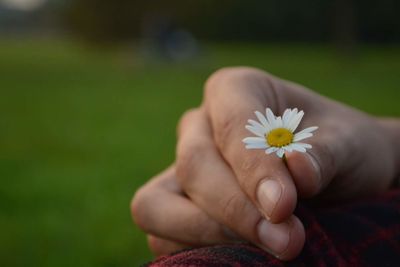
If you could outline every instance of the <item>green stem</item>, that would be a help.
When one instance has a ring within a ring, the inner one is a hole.
[[[287,159],[285,153],[282,158],[283,161],[286,166],[287,166]]]

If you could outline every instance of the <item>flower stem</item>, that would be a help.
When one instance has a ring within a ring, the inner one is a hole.
[[[287,166],[287,159],[285,154],[284,153],[282,159],[285,165]]]

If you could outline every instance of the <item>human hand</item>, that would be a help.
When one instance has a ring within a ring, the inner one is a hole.
[[[137,224],[149,234],[150,247],[158,254],[164,254],[185,247],[246,240],[270,252],[283,260],[288,260],[298,255],[304,243],[305,236],[302,224],[293,213],[298,198],[314,197],[341,200],[377,192],[388,188],[395,176],[396,168],[394,152],[390,144],[390,139],[381,123],[371,116],[316,94],[300,86],[277,78],[258,70],[247,68],[232,68],[219,71],[210,77],[206,85],[204,100],[200,108],[186,113],[180,122],[176,165],[152,180],[137,192],[132,204],[133,215]],[[316,125],[320,128],[313,138],[306,141],[314,147],[305,153],[294,152],[286,154],[287,164],[273,155],[267,155],[261,150],[246,150],[240,140],[250,135],[244,127],[247,120],[254,117],[254,110],[264,110],[268,106],[277,114],[281,114],[285,108],[298,108],[306,112],[302,123],[304,127]]]

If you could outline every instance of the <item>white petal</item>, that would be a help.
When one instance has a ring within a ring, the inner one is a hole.
[[[261,127],[257,127],[249,125],[246,125],[245,128],[254,134],[260,137],[264,137],[265,133],[265,129]]]
[[[282,118],[279,116],[276,118],[276,127],[278,128],[282,128],[283,126]]]
[[[289,111],[286,117],[287,118],[283,118],[283,127],[287,128],[289,127],[287,127],[289,123],[292,119],[295,114],[297,114],[297,108],[293,109],[289,109]]]
[[[292,110],[290,109],[286,109],[283,114],[282,117],[283,125],[285,126],[288,120],[288,117],[289,119],[292,112]]]
[[[284,154],[285,150],[282,148],[280,148],[276,153],[278,157],[282,158]]]
[[[288,129],[292,131],[293,132],[294,132],[300,123],[302,119],[303,115],[304,117],[304,113],[305,112],[301,111],[299,112],[295,115],[294,116],[290,122],[289,120],[287,127],[288,125]]]
[[[251,143],[253,144],[248,144],[244,147],[247,149],[265,149],[269,147],[264,143]]]
[[[308,132],[304,133],[298,133],[294,135],[293,141],[295,142],[308,138],[313,136],[313,134],[311,133],[307,133]]]
[[[293,149],[290,145],[286,145],[288,146],[283,147],[286,151],[291,152],[293,151]]]
[[[290,146],[293,150],[301,152],[306,152],[306,148],[302,146],[297,143],[293,143],[291,144],[290,145]]]
[[[250,123],[248,124],[252,126],[263,127],[263,125],[256,121],[251,119],[250,119],[246,122]]]
[[[297,133],[298,134],[306,133],[310,133],[318,129],[320,127],[314,126],[313,127],[309,127],[304,129]]]
[[[288,126],[290,130],[291,128],[293,132],[296,128],[297,128],[301,121],[303,116],[304,116],[304,112],[302,111],[300,111],[298,112],[291,117],[293,118],[289,121]]]
[[[310,149],[312,148],[312,145],[306,143],[296,142],[295,144],[302,146],[305,148]]]
[[[264,127],[268,127],[269,125],[269,124],[266,118],[261,112],[257,111],[255,111],[255,113],[258,119]]]
[[[284,127],[289,129],[289,127],[295,116],[298,114],[297,109],[293,109],[289,115],[287,117],[285,122],[284,123]]]
[[[252,126],[262,128],[264,129],[264,132],[270,131],[271,127],[268,125],[269,126],[265,126],[258,122],[250,119],[249,118],[248,123]]]
[[[270,108],[267,108],[266,110],[266,114],[269,124],[273,130],[273,128],[276,128],[276,125],[275,120],[276,122],[275,116]]]
[[[265,153],[268,154],[270,154],[275,152],[280,148],[274,147],[268,147],[270,148],[266,149]]]
[[[265,133],[266,132],[270,129],[270,127],[266,127],[260,123],[256,121],[249,119],[248,122],[250,125],[256,127],[265,129]]]
[[[245,138],[241,141],[247,144],[261,143],[265,143],[265,138],[255,137],[247,137]]]

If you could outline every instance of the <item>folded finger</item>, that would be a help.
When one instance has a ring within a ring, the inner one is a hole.
[[[147,233],[166,239],[175,241],[179,243],[189,244],[204,245],[225,242],[229,240],[220,224],[213,220],[204,212],[195,205],[190,200],[183,196],[176,181],[175,172],[175,168],[173,166],[153,179],[136,193],[132,201],[131,207],[133,219],[139,227]]]

